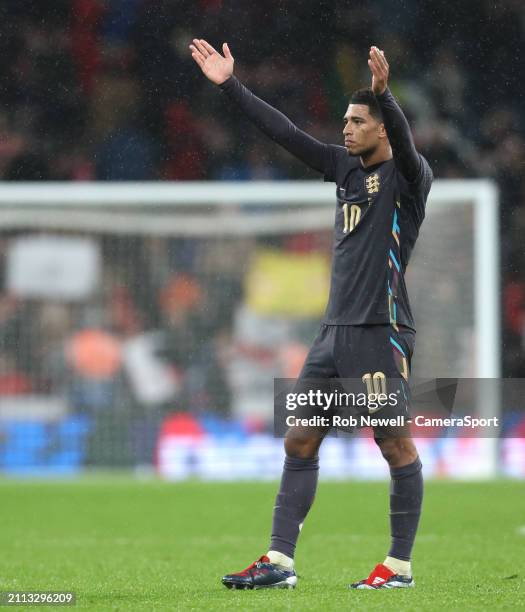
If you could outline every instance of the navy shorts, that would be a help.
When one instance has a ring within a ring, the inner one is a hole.
[[[358,428],[366,425],[360,416],[384,419],[403,417],[404,421],[410,421],[410,400],[408,382],[415,342],[415,330],[400,326],[398,330],[390,325],[334,325],[322,324],[307,357],[294,389],[295,393],[304,393],[313,389],[317,392],[352,394],[353,398],[365,398],[366,404],[357,402],[350,407],[332,404],[320,411],[332,420],[333,414],[345,417],[354,416],[359,420]],[[321,413],[308,404],[295,412],[302,418],[308,418]],[[336,424],[332,426],[345,431],[352,431],[357,427]],[[381,394],[393,399],[379,405],[376,400]],[[380,428],[374,428],[376,437]]]

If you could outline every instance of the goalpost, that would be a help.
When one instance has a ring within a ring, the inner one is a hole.
[[[6,279],[25,301],[64,303],[90,317],[90,308],[104,310],[102,294],[109,294],[119,282],[141,293],[143,285],[161,292],[150,300],[161,300],[154,317],[145,312],[139,313],[144,331],[165,314],[170,299],[195,300],[214,295],[204,307],[213,310],[235,309],[234,332],[264,346],[264,334],[275,342],[281,342],[306,319],[315,323],[321,316],[319,301],[306,292],[302,312],[288,309],[285,292],[294,282],[306,284],[308,266],[315,265],[316,293],[326,292],[321,301],[328,299],[327,288],[320,279],[328,276],[327,262],[334,217],[335,186],[317,181],[271,182],[103,183],[62,183],[2,184],[0,188],[0,229],[7,246],[26,237],[59,241],[71,236],[84,239],[84,244],[61,243],[62,256],[34,245],[19,244],[16,253],[10,248],[6,254]],[[422,377],[498,378],[500,374],[498,193],[493,182],[486,180],[437,180],[430,191],[426,217],[407,272],[407,285],[418,329],[414,374]],[[231,372],[225,374],[235,415],[235,396],[243,397],[244,405],[261,407],[243,391],[246,380],[231,380]],[[142,402],[155,402],[155,390],[148,388],[147,381],[135,381],[134,392]],[[242,363],[239,370],[261,391],[261,369]],[[290,267],[286,281],[277,279],[279,267],[272,268],[271,257],[282,257],[283,265],[296,265],[297,275]],[[150,362],[152,376],[160,376],[158,386],[176,394],[177,383],[171,383]],[[173,275],[183,274],[201,287],[177,289]],[[487,440],[492,458],[485,474],[496,473],[496,440]],[[147,312],[148,295],[131,296]],[[125,361],[128,378],[133,379],[133,357]],[[483,398],[493,415],[498,398]],[[236,301],[227,293],[242,286],[241,296]],[[272,299],[266,301],[261,286],[267,282]],[[34,363],[29,346],[26,369]],[[170,281],[175,297],[166,297]],[[41,289],[44,276],[52,289]],[[76,294],[65,287],[68,282],[76,287]],[[316,257],[307,261],[300,258],[307,253]],[[270,367],[264,374],[272,383],[272,377]],[[220,287],[223,276],[230,284]]]
[[[86,232],[174,236],[225,236],[277,234],[331,228],[333,224],[334,190],[333,185],[317,182],[235,182],[135,183],[67,183],[3,184],[0,188],[0,223],[3,230],[22,229],[76,230]],[[470,372],[474,377],[495,378],[500,377],[498,196],[494,182],[487,180],[436,180],[431,190],[427,207],[427,216],[408,271],[420,265],[417,278],[428,275],[425,268],[437,264],[429,258],[447,256],[427,245],[432,241],[442,242],[442,226],[462,225],[466,231],[463,244],[457,244],[453,256],[472,257],[473,292],[472,307],[472,321],[476,344],[476,362]],[[256,213],[240,214],[238,207],[256,207]],[[434,229],[432,220],[441,217],[440,232]],[[272,207],[270,215],[260,207]],[[445,310],[441,316],[444,323],[448,315]],[[414,307],[416,320],[422,316]],[[470,225],[464,214],[471,215]],[[419,250],[425,251],[418,260]],[[418,338],[425,334],[422,328]]]

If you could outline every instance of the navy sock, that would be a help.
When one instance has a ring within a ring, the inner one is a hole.
[[[275,550],[291,558],[294,558],[295,548],[301,526],[314,500],[318,480],[319,462],[318,457],[304,459],[286,456],[285,460],[280,488],[277,495],[274,509],[270,550]]]
[[[423,496],[423,487],[422,466],[419,456],[413,463],[399,468],[391,468],[390,511],[391,537],[392,535],[391,546],[388,556],[409,562],[419,521]]]

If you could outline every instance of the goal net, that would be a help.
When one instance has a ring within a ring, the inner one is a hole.
[[[323,314],[328,294],[335,195],[333,186],[315,182],[2,185],[0,189],[0,217],[3,283],[0,304],[0,470],[10,473],[76,473],[87,468],[130,468],[141,471],[156,471],[169,478],[273,478],[280,472],[282,441],[272,439],[273,378],[297,376]],[[488,181],[437,181],[432,188],[425,221],[407,273],[407,284],[418,328],[414,375],[426,377],[499,377],[497,193]],[[383,477],[385,468],[367,439],[350,441],[330,440],[325,445],[327,475]],[[457,464],[436,466],[434,473],[458,475]]]

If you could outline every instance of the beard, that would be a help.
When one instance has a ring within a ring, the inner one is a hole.
[[[360,157],[367,158],[373,155],[377,150],[377,145],[374,146],[362,147],[358,149],[355,153],[352,153],[353,155],[360,156]]]
[[[350,156],[357,156],[366,158],[371,156],[376,152],[378,145],[372,146],[358,146],[351,149],[347,147],[347,151]]]

